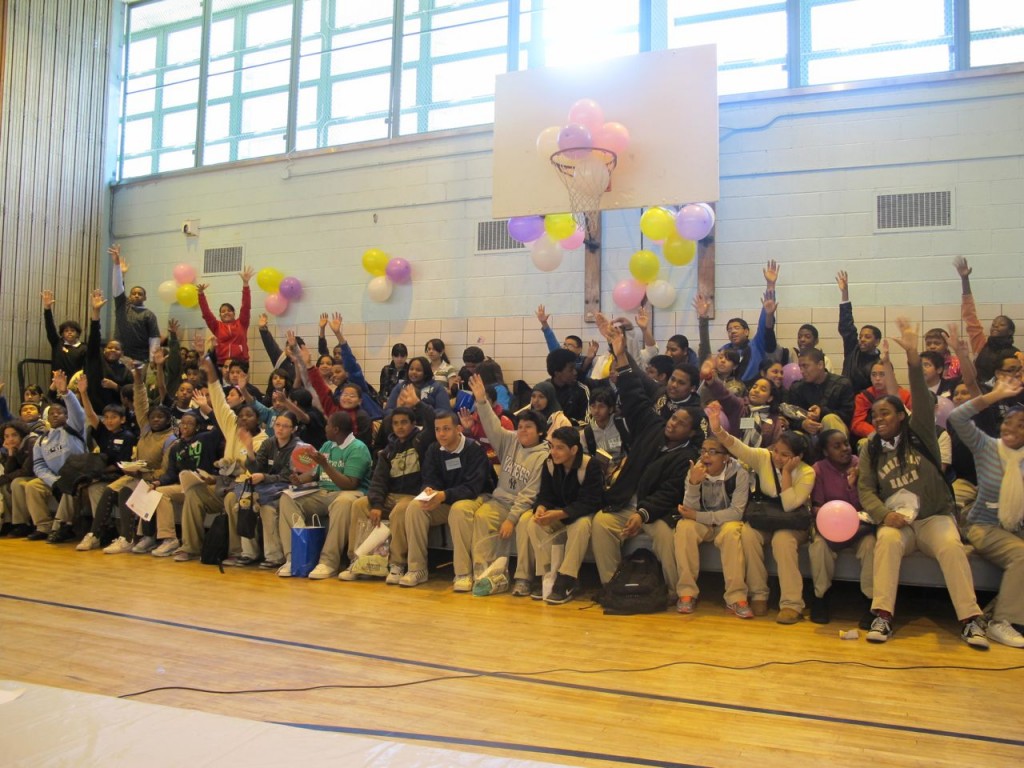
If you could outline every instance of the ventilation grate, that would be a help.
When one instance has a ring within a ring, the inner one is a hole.
[[[925,192],[878,195],[876,203],[876,230],[883,230],[948,227],[952,226],[952,207],[950,190],[949,191]]]
[[[205,249],[204,256],[203,274],[229,273],[242,271],[243,262],[243,246],[234,246],[221,248]]]
[[[507,231],[508,220],[504,219],[478,222],[477,244],[477,253],[516,250],[524,249],[526,245],[512,238]]]

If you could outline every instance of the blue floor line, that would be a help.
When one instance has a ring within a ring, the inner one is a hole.
[[[1024,740],[936,729],[919,726],[895,724],[738,704],[734,704],[655,693],[634,691],[549,680],[517,673],[494,672],[432,662],[422,661],[250,634],[102,609],[0,593],[0,598],[125,619],[169,627],[293,648],[298,648],[450,672],[465,675],[474,675],[566,689],[735,712],[791,718],[801,720],[881,729],[892,731],[1020,747],[1024,747]]]

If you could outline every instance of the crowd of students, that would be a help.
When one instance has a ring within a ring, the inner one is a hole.
[[[454,591],[484,596],[505,592],[558,605],[574,599],[584,558],[592,551],[602,585],[613,579],[627,541],[645,532],[665,576],[667,604],[688,615],[698,610],[699,544],[710,541],[721,551],[726,607],[742,620],[768,614],[769,585],[764,553],[770,545],[782,589],[775,621],[796,624],[805,614],[798,550],[808,545],[814,591],[809,618],[822,624],[830,620],[830,589],[838,550],[850,546],[860,562],[867,640],[885,643],[892,634],[901,558],[916,550],[937,559],[968,645],[987,649],[989,640],[1024,648],[1024,472],[1024,390],[1012,319],[997,316],[986,335],[977,318],[966,259],[957,258],[966,340],[951,326],[924,334],[902,319],[893,341],[906,355],[909,389],[899,387],[881,328],[855,325],[846,272],[837,273],[843,362],[838,368],[817,348],[818,329],[804,323],[791,350],[775,337],[777,265],[770,261],[756,333],[739,317],[725,323],[729,342],[714,353],[709,346],[710,300],[697,295],[699,350],[682,334],[669,337],[662,355],[643,309],[634,319],[597,317],[602,342],[555,338],[543,304],[536,314],[549,348],[546,379],[532,387],[507,386],[499,364],[472,345],[453,366],[442,339],[428,339],[421,357],[397,343],[375,389],[366,379],[337,314],[320,316],[317,355],[291,331],[281,345],[260,315],[259,335],[274,367],[264,391],[248,380],[251,269],[243,270],[241,309],[225,302],[214,316],[201,283],[198,300],[207,330],[185,340],[173,319],[163,337],[140,285],[125,292],[127,265],[112,246],[115,326],[104,344],[101,317],[107,298],[93,290],[88,337],[73,319],[55,326],[52,292],[41,295],[53,366],[49,390],[28,386],[15,417],[1,394],[3,535],[58,544],[78,539],[76,549],[194,560],[202,551],[208,514],[227,511],[229,565],[252,565],[292,577],[292,529],[326,519],[327,539],[309,579],[382,579],[387,584],[413,588],[429,579],[427,548],[430,527],[448,525],[453,545]],[[1004,570],[1001,590],[985,614],[978,604],[962,538]],[[833,500],[856,508],[861,524],[851,540],[835,544],[816,532],[813,515]],[[141,482],[149,488],[152,515],[133,513]],[[753,516],[768,506],[784,522],[766,526]]]

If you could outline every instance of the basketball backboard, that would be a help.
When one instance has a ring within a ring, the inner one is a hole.
[[[499,218],[569,211],[567,192],[549,158],[540,156],[537,149],[537,136],[548,126],[565,125],[570,107],[580,99],[591,98],[603,108],[605,120],[623,123],[630,133],[630,144],[618,159],[610,188],[599,201],[602,211],[719,200],[719,142],[716,47],[709,45],[639,54],[587,65],[580,68],[548,68],[499,74],[496,85],[493,166],[493,217]]]

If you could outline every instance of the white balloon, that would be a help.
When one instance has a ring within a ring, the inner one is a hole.
[[[368,287],[368,292],[369,298],[375,302],[380,303],[386,302],[391,296],[393,289],[393,283],[385,276],[377,276],[370,280]]]
[[[549,272],[558,268],[561,264],[563,251],[560,245],[545,234],[536,240],[531,245],[531,258],[535,266],[542,271]]]
[[[172,304],[176,303],[177,297],[178,284],[174,278],[161,283],[157,289],[157,293],[161,300],[167,303]]]
[[[537,138],[536,147],[538,154],[543,161],[547,162],[554,153],[559,151],[558,141],[558,137],[561,127],[557,125],[553,125],[546,128],[541,131]]]
[[[676,296],[676,289],[665,280],[658,280],[651,283],[647,286],[647,298],[654,307],[663,309],[669,307],[675,302]]]
[[[608,187],[610,180],[610,173],[604,161],[593,155],[588,155],[577,162],[574,177],[576,189],[591,197],[600,196]]]

